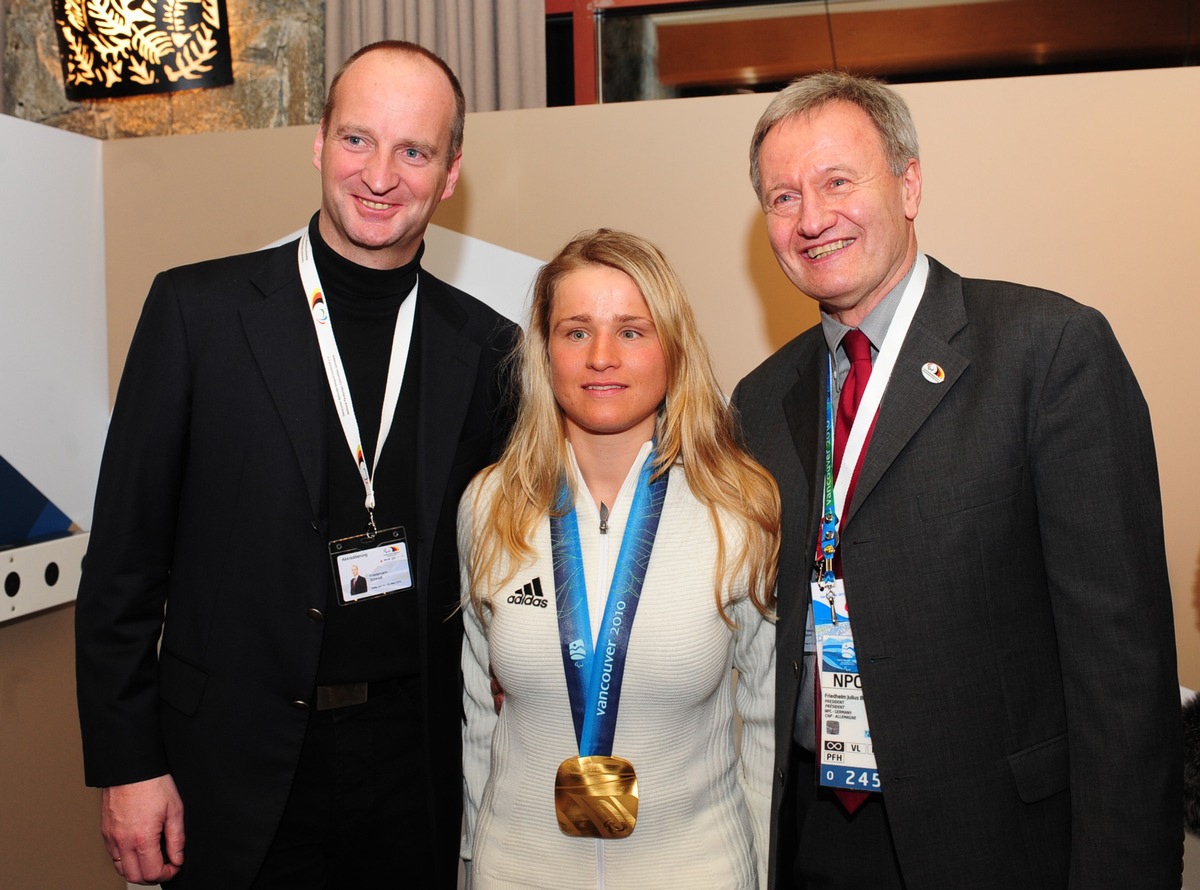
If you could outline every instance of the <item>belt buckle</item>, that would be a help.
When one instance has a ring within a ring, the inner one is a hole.
[[[368,700],[368,683],[360,682],[317,687],[316,709],[320,711],[336,709],[364,703]]]

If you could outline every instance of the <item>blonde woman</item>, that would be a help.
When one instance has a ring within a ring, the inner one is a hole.
[[[459,507],[459,532],[464,581],[464,765],[467,826],[464,848],[474,890],[701,887],[711,890],[765,888],[773,746],[773,589],[779,541],[779,498],[774,482],[741,448],[681,284],[660,251],[639,236],[602,229],[579,235],[542,269],[536,281],[529,327],[519,355],[520,412],[505,454],[471,483]],[[498,715],[492,701],[492,675],[506,695]],[[734,744],[735,711],[742,719],[740,753]],[[735,694],[729,679],[735,666],[740,672]]]

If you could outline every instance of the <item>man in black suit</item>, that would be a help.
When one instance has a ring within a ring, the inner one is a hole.
[[[500,366],[519,333],[509,321],[420,268],[426,224],[458,182],[465,104],[457,78],[439,58],[414,44],[387,42],[360,49],[334,77],[313,149],[323,188],[321,206],[299,243],[163,272],[154,282],[126,362],[101,469],[92,535],[77,606],[78,689],[87,782],[103,788],[102,834],[117,871],[130,881],[193,887],[455,886],[461,813],[458,573],[454,523],[458,498],[471,476],[497,456],[511,422]],[[346,560],[360,553],[388,570],[366,599],[342,588]]]
[[[775,97],[758,123],[751,145],[751,174],[777,260],[796,288],[820,303],[821,323],[787,344],[740,383],[735,395],[750,447],[780,483],[784,528],[778,589],[777,762],[771,861],[772,887],[808,890],[1123,890],[1179,887],[1181,872],[1181,750],[1174,639],[1155,455],[1147,407],[1111,329],[1099,313],[1063,296],[1010,283],[965,279],[918,251],[915,230],[922,183],[915,128],[900,96],[875,81],[830,72],[797,81]]]

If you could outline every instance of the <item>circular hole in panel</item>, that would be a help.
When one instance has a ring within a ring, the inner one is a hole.
[[[4,584],[4,589],[6,594],[10,597],[14,597],[19,591],[21,583],[21,579],[18,572],[12,571],[7,575]]]
[[[55,586],[59,579],[60,575],[60,571],[57,563],[53,561],[47,564],[44,574],[44,579],[46,584],[51,587]]]

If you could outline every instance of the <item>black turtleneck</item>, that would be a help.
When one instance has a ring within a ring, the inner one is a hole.
[[[368,467],[373,466],[398,308],[416,285],[424,245],[409,264],[396,269],[379,270],[361,266],[339,255],[322,240],[315,215],[308,226],[313,253],[353,403]],[[413,590],[342,606],[333,585],[331,571],[322,650],[317,679],[319,685],[377,680],[420,674],[417,598]],[[378,528],[405,527],[411,558],[415,547],[415,440],[419,363],[419,316],[410,345],[403,385],[392,426],[373,476],[376,494],[375,522]],[[330,540],[362,534],[367,525],[364,488],[349,449],[330,394],[326,388],[327,493]]]

